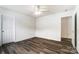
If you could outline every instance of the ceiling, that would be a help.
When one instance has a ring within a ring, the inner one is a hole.
[[[74,9],[76,7],[73,5],[40,5],[40,8],[43,9],[43,13],[41,15],[53,14],[54,13],[66,11]],[[35,10],[35,6],[37,5],[1,5],[0,7],[9,9],[14,11],[18,11],[18,12],[26,14],[32,16],[36,17],[38,15],[34,15]]]

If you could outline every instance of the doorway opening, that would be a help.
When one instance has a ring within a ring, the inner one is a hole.
[[[70,16],[66,17],[62,17],[61,20],[61,41],[68,42],[72,42],[72,17]]]

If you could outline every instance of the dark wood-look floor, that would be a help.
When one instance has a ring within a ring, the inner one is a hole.
[[[2,48],[0,46],[0,55],[2,52]]]
[[[67,40],[67,41],[62,40],[61,42],[56,41],[52,40],[49,40],[41,38],[33,37],[35,38],[27,39],[29,40],[24,40],[19,42],[13,43],[15,42],[11,43],[10,43],[2,45],[3,51],[5,54],[73,54],[77,53],[77,50],[74,48],[73,47],[70,41]]]

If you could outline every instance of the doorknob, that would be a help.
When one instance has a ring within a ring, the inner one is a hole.
[[[1,31],[4,32],[4,30]]]

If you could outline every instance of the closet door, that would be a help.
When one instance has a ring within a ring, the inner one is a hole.
[[[14,42],[15,40],[15,25],[14,16],[10,15],[3,15],[3,40],[2,40],[4,45],[4,43]]]
[[[1,44],[1,14],[0,16],[0,46]]]

